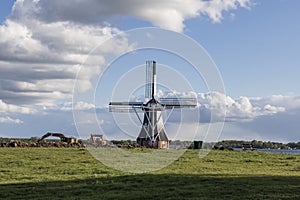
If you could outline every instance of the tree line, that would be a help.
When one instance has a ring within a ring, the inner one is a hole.
[[[259,149],[269,149],[267,148],[274,149],[300,149],[300,142],[294,142],[284,143],[267,141],[267,142],[263,141],[251,140],[253,141],[233,140],[225,140],[215,143],[217,144],[211,143],[205,143],[203,144],[203,148],[209,148],[215,146],[220,146],[236,148],[241,148],[246,145],[250,145],[254,148]],[[38,137],[26,138],[4,138],[0,137],[0,144],[14,140],[25,142],[35,142],[39,139]],[[170,141],[170,145],[183,148],[186,147],[190,147],[193,143],[193,141],[187,141],[173,140],[175,141]],[[121,146],[125,145],[132,146],[136,146],[136,141],[128,140],[112,140],[111,143],[117,145],[121,145]],[[52,140],[55,141],[55,139]]]
[[[239,148],[241,148],[245,145],[250,145],[254,148],[259,149],[263,149],[267,148],[272,149],[300,149],[300,142],[293,142],[285,143],[266,141],[268,142],[262,141],[253,140],[251,141],[233,140],[224,140],[217,143],[216,142],[216,146],[218,146],[222,145],[226,147]]]

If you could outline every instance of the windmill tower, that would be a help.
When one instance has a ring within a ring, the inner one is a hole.
[[[184,108],[195,107],[197,104],[197,98],[160,98],[158,101],[156,98],[156,61],[146,61],[146,74],[145,97],[147,99],[151,99],[147,102],[109,102],[109,108],[110,112],[135,112],[142,126],[141,130],[137,138],[137,143],[142,146],[146,147],[155,148],[169,148],[169,142],[164,125],[165,123],[163,119],[162,115],[165,109],[172,109],[168,117],[169,117],[172,112],[174,108]],[[141,111],[144,113],[144,117],[143,122],[138,113]]]

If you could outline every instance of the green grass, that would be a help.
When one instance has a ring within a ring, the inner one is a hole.
[[[158,171],[144,174],[134,174],[121,172],[108,168],[92,157],[88,151],[84,149],[55,148],[51,149],[33,148],[1,148],[0,153],[0,199],[300,199],[300,156],[270,153],[246,152],[213,151],[203,159],[199,159],[197,150],[189,150],[181,157],[172,164]]]

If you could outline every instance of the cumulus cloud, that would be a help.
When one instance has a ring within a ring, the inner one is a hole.
[[[275,96],[268,98],[270,99],[265,98],[264,101],[260,98],[251,98],[242,96],[236,99],[219,92],[201,93],[196,94],[195,92],[184,92],[184,93],[173,91],[167,93],[160,90],[157,94],[161,97],[175,98],[186,98],[193,97],[198,99],[198,105],[202,122],[213,122],[210,120],[218,121],[222,121],[224,120],[228,122],[237,121],[250,121],[260,116],[274,115],[281,112],[285,112],[288,105],[273,102],[276,101]]]
[[[251,102],[252,101],[254,105],[265,104],[270,104],[278,106],[284,107],[288,110],[291,110],[300,108],[300,97],[298,96],[293,96],[275,95],[271,95],[273,96],[265,97],[261,97],[251,98]]]
[[[75,110],[80,111],[89,110],[95,108],[95,105],[93,104],[81,101],[75,103],[69,102],[67,102],[63,103],[63,105],[60,109],[64,111],[68,111]]]
[[[268,103],[257,104],[255,105],[253,104],[250,98],[242,96],[236,99],[230,97],[220,93],[216,92],[205,94],[198,94],[201,109],[205,110],[209,110],[213,114],[221,118],[223,113],[226,113],[226,121],[231,121],[252,120],[258,116],[271,115],[276,114],[276,113],[285,111],[285,107],[271,105]]]
[[[53,107],[60,100],[71,99],[76,75],[82,64],[90,55],[89,62],[85,66],[77,80],[80,86],[80,91],[85,91],[92,87],[90,81],[92,77],[100,73],[102,65],[105,64],[105,54],[125,51],[129,48],[128,43],[125,37],[120,37],[116,41],[104,46],[92,55],[89,54],[91,50],[114,35],[123,33],[117,28],[102,25],[90,24],[80,24],[70,21],[64,21],[60,20],[56,21],[46,22],[34,15],[40,8],[39,6],[40,2],[28,0],[23,1],[17,0],[14,5],[11,15],[0,27],[0,95],[3,101],[9,104],[13,104],[17,106],[40,107],[46,106]],[[53,15],[50,11],[49,15]]]
[[[19,119],[13,119],[9,117],[0,117],[0,123],[16,124],[20,124],[24,122]]]
[[[14,105],[12,104],[8,104],[4,102],[0,99],[0,113],[11,113],[16,114],[14,113],[26,114],[30,114],[35,112],[34,110],[27,107],[23,107]]]
[[[224,11],[234,10],[240,7],[249,9],[251,6],[251,0],[212,0],[208,1],[202,0],[188,0],[184,1],[178,0],[166,0],[162,1],[158,0],[147,1],[133,0],[125,0],[121,1],[117,0],[104,1],[94,0],[84,1],[86,0],[68,1],[50,0],[52,1],[39,0],[41,1],[17,1],[14,7],[12,17],[18,19],[29,16],[33,18],[38,18],[48,23],[58,21],[72,21],[78,23],[98,23],[119,16],[132,16],[149,22],[156,26],[175,31],[182,32],[184,28],[184,21],[188,19],[206,15],[214,22],[219,22],[222,20]]]
[[[223,19],[223,14],[222,16],[223,11],[235,10],[236,9],[240,6],[241,7],[248,9],[253,5],[251,1],[247,0],[214,0],[210,1],[207,1],[203,10],[203,12],[207,14],[212,20],[213,22],[218,23]],[[231,15],[233,14],[232,12]]]

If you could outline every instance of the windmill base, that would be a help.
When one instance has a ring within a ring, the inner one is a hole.
[[[152,142],[149,138],[145,139],[147,138],[137,138],[137,143],[142,147],[150,148],[165,149],[169,148],[169,141],[167,140],[161,140]]]

